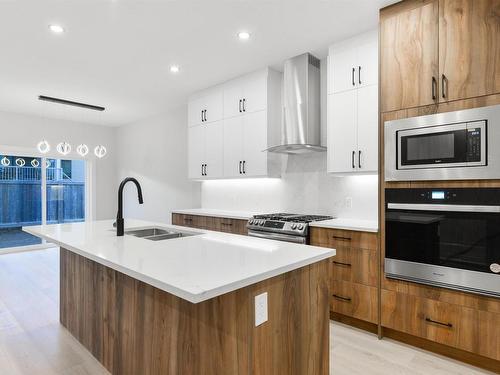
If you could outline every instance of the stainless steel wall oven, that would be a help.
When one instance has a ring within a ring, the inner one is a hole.
[[[385,273],[387,277],[406,280],[492,296],[500,297],[500,188],[462,188],[460,189],[386,189],[386,206]]]

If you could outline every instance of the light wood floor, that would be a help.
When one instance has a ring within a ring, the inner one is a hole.
[[[52,374],[63,375],[109,374],[106,370],[58,323],[59,292],[58,288],[59,272],[59,252],[57,248],[45,250],[0,255],[0,375],[47,375]],[[331,323],[331,374],[338,375],[378,374],[389,375],[395,374],[416,375],[473,375],[490,373],[390,340],[378,340],[374,335],[339,324]]]

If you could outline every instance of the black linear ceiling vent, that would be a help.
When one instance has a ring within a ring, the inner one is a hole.
[[[51,102],[61,104],[79,107],[98,111],[104,111],[105,107],[94,105],[78,102],[63,99],[52,97],[41,95],[38,98],[39,100]]]

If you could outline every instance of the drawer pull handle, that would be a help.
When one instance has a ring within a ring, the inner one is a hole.
[[[451,328],[454,326],[450,323],[445,323],[437,321],[434,320],[428,317],[426,317],[425,320],[426,322],[436,324],[450,328]]]
[[[351,267],[351,264],[349,263],[340,262],[336,261],[333,261],[331,262],[337,265],[349,267]]]
[[[333,294],[332,296],[337,299],[348,302],[351,302],[352,299],[350,297],[346,297],[340,296],[336,294]]]
[[[336,236],[332,236],[333,239],[335,239],[343,241],[350,241],[353,240],[349,237]]]
[[[184,218],[184,221],[187,222],[193,221],[193,219],[191,218]]]
[[[232,226],[232,223],[226,223],[222,222],[221,225]]]

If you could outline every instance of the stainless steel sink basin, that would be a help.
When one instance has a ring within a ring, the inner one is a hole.
[[[170,229],[151,227],[152,228],[134,229],[126,230],[124,233],[127,235],[131,235],[137,237],[154,241],[158,241],[170,239],[175,238],[186,237],[196,235],[199,233],[187,232],[175,231]]]

